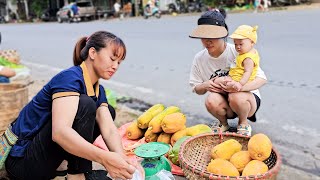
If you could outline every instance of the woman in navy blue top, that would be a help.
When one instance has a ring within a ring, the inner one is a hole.
[[[123,153],[121,138],[113,121],[115,114],[114,109],[108,105],[104,89],[99,83],[100,78],[107,80],[111,78],[118,69],[120,64],[124,59],[126,55],[126,47],[122,40],[111,33],[103,31],[98,31],[88,37],[84,37],[79,40],[75,47],[73,56],[74,66],[61,72],[52,78],[32,100],[25,106],[12,126],[12,132],[18,136],[18,141],[12,148],[6,162],[6,169],[9,175],[13,179],[49,179],[54,176],[55,171],[64,159],[68,161],[68,179],[90,179],[90,175],[92,171],[92,161],[102,164],[113,178],[131,179],[137,165],[129,161]],[[105,151],[97,147],[92,144],[95,139],[100,133],[111,152]]]

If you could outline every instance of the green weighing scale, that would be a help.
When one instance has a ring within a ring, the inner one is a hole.
[[[151,142],[149,143],[140,145],[140,146],[135,149],[134,153],[138,156],[145,159],[141,162],[141,164],[144,169],[146,178],[144,179],[149,180],[156,180],[159,178],[155,177],[151,177],[156,174],[163,169],[168,171],[171,172],[171,166],[169,162],[163,155],[167,153],[169,151],[170,147],[169,145],[164,143],[158,142]]]

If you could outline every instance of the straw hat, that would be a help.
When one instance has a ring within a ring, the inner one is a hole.
[[[231,36],[229,36],[230,38],[235,39],[247,39],[247,38],[251,40],[255,43],[257,42],[257,32],[258,26],[251,27],[251,26],[246,25],[243,25],[239,26]]]
[[[198,20],[198,26],[193,30],[189,36],[189,37],[194,38],[222,38],[227,36],[228,35],[228,31],[225,23],[225,19],[221,13],[217,10],[213,10],[215,11],[208,11],[201,16]]]

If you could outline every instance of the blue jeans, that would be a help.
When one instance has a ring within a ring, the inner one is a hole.
[[[9,81],[10,83],[9,78],[2,76],[0,76],[0,83],[9,83]]]

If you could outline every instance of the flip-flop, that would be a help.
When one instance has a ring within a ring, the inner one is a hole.
[[[56,177],[62,177],[67,175],[67,170],[64,170],[60,171],[56,170],[54,174],[54,175],[50,178],[53,179]],[[0,179],[1,180],[1,177]]]
[[[67,174],[67,170],[63,170],[61,171],[57,171],[55,172],[55,176],[66,176]]]
[[[111,180],[107,175],[107,171],[103,170],[91,170],[93,171],[83,174],[85,175],[85,179],[88,180]]]
[[[113,180],[111,179],[107,176],[107,171],[103,170],[93,170],[90,172],[84,173],[85,177],[86,180]],[[65,177],[65,180],[67,180],[67,177]]]

